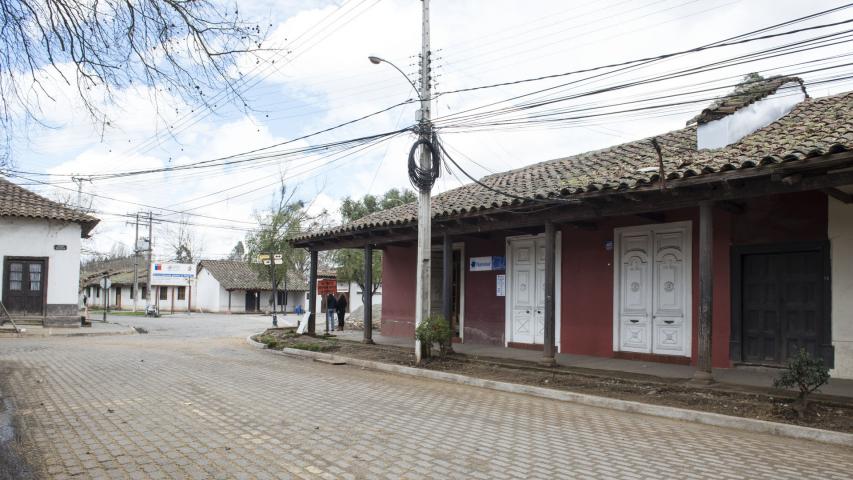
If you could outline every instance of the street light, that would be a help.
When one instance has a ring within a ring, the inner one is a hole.
[[[417,87],[405,73],[398,67],[393,63],[389,61],[379,57],[375,56],[369,56],[368,58],[371,63],[377,65],[381,63],[385,63],[391,66],[404,76],[406,80],[414,90],[419,100],[424,101]]]
[[[429,316],[430,304],[431,218],[431,187],[437,173],[431,160],[435,160],[435,146],[432,146],[433,134],[431,122],[430,102],[431,98],[429,24],[429,0],[422,0],[422,47],[420,61],[420,71],[421,87],[420,91],[404,72],[391,62],[375,56],[368,56],[369,61],[373,64],[387,63],[404,76],[415,91],[420,102],[420,109],[416,115],[418,139],[414,146],[425,145],[420,150],[419,170],[410,166],[409,177],[418,190],[418,240],[415,321],[415,328]],[[416,363],[421,364],[421,341],[416,339],[415,344]],[[424,182],[419,172],[427,172],[431,178]],[[426,148],[427,144],[433,148]]]

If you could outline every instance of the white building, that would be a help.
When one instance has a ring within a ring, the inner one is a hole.
[[[81,295],[85,297],[88,308],[103,308],[106,301],[111,310],[132,310],[134,305],[133,300],[134,288],[133,271],[121,271],[119,272],[109,272],[109,278],[111,283],[108,294],[100,286],[103,274],[84,274],[81,282],[82,290]],[[145,270],[141,268],[138,277],[139,290],[136,294],[136,302],[137,310],[143,310],[146,305],[148,296],[147,277]]]
[[[198,264],[196,283],[196,297],[193,301],[194,309],[206,312],[223,312],[234,313],[257,312],[270,312],[272,308],[272,288],[270,282],[261,279],[257,271],[247,262],[228,260],[203,260]],[[277,303],[279,311],[293,312],[297,309],[306,310],[307,285],[301,275],[295,272],[289,272],[287,282],[279,283]]]
[[[0,255],[2,259],[2,269],[0,273],[0,300],[8,312],[17,322],[66,327],[81,326],[78,302],[81,238],[86,238],[99,220],[82,212],[56,203],[0,178]]]

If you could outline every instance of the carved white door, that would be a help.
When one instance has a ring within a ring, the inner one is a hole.
[[[689,313],[690,285],[689,263],[690,259],[690,245],[689,226],[681,224],[629,228],[619,232],[619,274],[617,283],[618,293],[618,349],[623,351],[672,355],[689,355],[690,335]]]
[[[544,335],[545,317],[544,315],[545,305],[545,243],[544,238],[538,238],[535,240],[536,260],[535,268],[536,272],[536,277],[535,286],[536,284],[534,311],[533,309],[534,319],[534,337],[532,343],[539,344],[544,344]]]
[[[536,297],[536,242],[532,239],[511,241],[510,245],[512,258],[511,287],[511,341],[518,343],[533,343],[538,326],[534,325]]]
[[[653,300],[653,337],[654,341],[652,351],[657,354],[682,355],[687,354],[687,343],[689,339],[685,338],[685,322],[688,317],[686,310],[687,290],[690,284],[689,279],[685,278],[685,263],[688,259],[685,254],[685,231],[681,229],[654,231],[655,243],[655,259]]]
[[[619,299],[619,331],[620,343],[619,348],[623,351],[647,353],[651,352],[651,302],[652,298],[651,235],[649,231],[638,231],[636,232],[626,232],[622,235],[620,243],[621,256],[620,263]]]

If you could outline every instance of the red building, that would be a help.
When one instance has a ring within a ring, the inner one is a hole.
[[[433,197],[432,311],[449,315],[458,341],[541,349],[549,356],[549,322],[553,322],[553,344],[558,352],[698,365],[701,371],[747,364],[780,365],[801,347],[828,361],[837,377],[853,377],[853,190],[853,93],[818,99],[810,99],[798,78],[779,77],[743,85],[699,114],[686,128],[654,137],[500,173]],[[369,216],[350,224],[294,239],[295,244],[315,251],[336,248],[383,249],[382,335],[414,335],[417,206],[407,205]]]

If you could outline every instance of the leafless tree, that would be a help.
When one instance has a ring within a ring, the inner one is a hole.
[[[57,79],[74,90],[94,120],[105,126],[110,124],[103,107],[112,103],[115,90],[136,86],[147,86],[154,96],[176,97],[188,104],[203,107],[240,99],[240,72],[236,65],[242,56],[255,54],[261,50],[265,29],[244,20],[235,6],[230,8],[219,0],[0,0],[0,21],[2,28],[0,38],[0,125],[7,138],[11,137],[12,124],[19,120],[42,122],[45,110],[55,99],[55,91],[48,85]]]
[[[202,238],[198,236],[189,222],[187,217],[183,216],[179,221],[173,224],[167,224],[164,231],[163,237],[167,246],[171,260],[180,263],[193,263],[199,260],[203,254],[204,246],[204,242]]]

